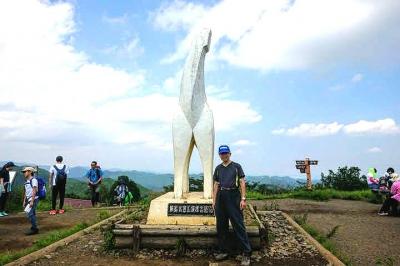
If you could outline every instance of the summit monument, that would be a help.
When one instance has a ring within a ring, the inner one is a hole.
[[[211,29],[203,29],[195,38],[185,64],[181,82],[179,102],[179,108],[173,119],[172,127],[173,139],[174,163],[174,192],[167,193],[153,200],[151,203],[147,221],[148,224],[176,224],[199,225],[214,225],[215,221],[214,212],[212,206],[212,198],[213,180],[212,176],[214,151],[214,121],[212,112],[207,103],[204,81],[204,65],[205,57],[210,48],[211,36]],[[189,192],[189,166],[191,157],[194,147],[198,149],[202,165],[204,180],[204,192]]]

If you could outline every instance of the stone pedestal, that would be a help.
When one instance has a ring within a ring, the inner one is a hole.
[[[216,222],[211,205],[212,203],[212,199],[204,199],[203,192],[192,192],[185,194],[183,198],[179,199],[175,199],[174,192],[169,192],[151,201],[151,203],[147,219],[147,224],[162,225],[215,225]]]

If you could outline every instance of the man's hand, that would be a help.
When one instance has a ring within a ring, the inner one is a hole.
[[[240,209],[243,210],[246,208],[246,200],[243,200],[243,198],[240,202]]]
[[[214,199],[213,198],[212,206],[214,210],[215,213],[215,206],[216,204]]]
[[[33,206],[33,200],[31,200],[29,204],[32,209]]]

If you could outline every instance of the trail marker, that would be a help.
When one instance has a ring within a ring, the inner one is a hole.
[[[300,169],[300,173],[306,173],[307,177],[307,189],[311,190],[312,188],[312,181],[311,170],[310,165],[318,165],[318,160],[311,160],[308,158],[304,159],[306,160],[296,160],[296,169]]]

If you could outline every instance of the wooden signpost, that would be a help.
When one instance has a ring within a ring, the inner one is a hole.
[[[305,160],[296,160],[296,169],[300,169],[300,173],[306,173],[307,177],[307,189],[311,190],[312,188],[312,181],[311,170],[310,166],[313,165],[318,165],[318,161],[316,160],[310,160],[309,158],[305,158]]]

